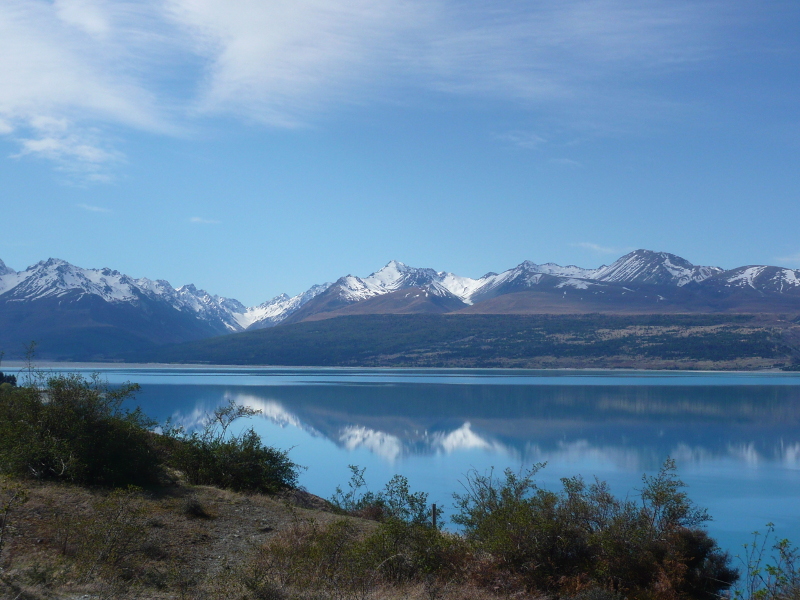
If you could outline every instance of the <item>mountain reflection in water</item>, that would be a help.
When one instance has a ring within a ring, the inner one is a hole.
[[[414,490],[430,491],[430,500],[446,506],[468,470],[514,469],[546,460],[547,464],[536,478],[546,487],[559,487],[559,478],[579,475],[607,480],[616,495],[635,495],[643,473],[654,473],[668,456],[675,458],[691,498],[714,516],[709,530],[734,552],[750,538],[749,533],[772,520],[780,534],[800,543],[800,374],[562,373],[493,371],[240,369],[116,369],[105,372],[111,383],[131,380],[143,385],[136,401],[146,413],[161,421],[169,417],[189,428],[198,426],[205,414],[229,399],[262,411],[261,417],[244,424],[255,428],[268,444],[290,449],[291,459],[309,468],[301,474],[301,485],[326,498],[349,479],[348,463],[366,467],[371,490],[380,487],[396,472],[407,476]]]
[[[281,427],[292,427],[312,436],[323,436],[344,450],[363,448],[392,462],[414,455],[448,454],[472,448],[505,455],[524,462],[566,460],[589,454],[626,468],[653,470],[669,455],[683,464],[724,458],[752,465],[763,461],[777,461],[795,469],[800,462],[800,386],[775,385],[757,386],[590,386],[463,385],[398,383],[384,384],[350,382],[346,385],[296,386],[146,385],[139,399],[150,414],[150,404],[169,405],[173,419],[190,428],[196,426],[204,414],[227,399],[260,410],[263,418]]]

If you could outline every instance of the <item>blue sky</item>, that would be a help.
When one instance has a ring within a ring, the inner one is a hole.
[[[512,267],[524,260],[596,267],[638,247],[673,252],[697,264],[731,267],[755,263],[800,268],[800,2],[603,0],[496,3],[442,0],[4,0],[0,5],[0,196],[3,212],[0,258],[17,270],[52,256],[86,267],[112,267],[129,274],[195,285],[250,305],[346,274],[367,275],[392,259],[474,277]]]

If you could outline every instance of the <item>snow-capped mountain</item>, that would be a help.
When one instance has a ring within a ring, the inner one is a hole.
[[[246,308],[237,301],[213,295],[192,285],[174,288],[165,280],[134,279],[115,270],[107,269],[87,269],[76,266],[62,260],[52,258],[29,267],[25,271],[15,272],[11,269],[0,277],[0,300],[9,303],[31,302],[44,299],[69,297],[76,301],[85,296],[95,296],[108,303],[137,306],[145,299],[166,303],[176,310],[186,312],[223,331],[243,331],[234,315],[246,313]]]
[[[5,275],[15,273],[15,271],[9,267],[6,266],[4,262],[0,259],[0,277],[4,276]],[[0,293],[2,293],[1,290]]]
[[[794,270],[770,266],[745,266],[720,273],[711,283],[719,287],[749,290],[762,294],[772,293],[777,294],[800,294],[800,270]]]
[[[50,259],[38,263],[21,272],[16,272],[6,267],[7,271],[0,279],[0,290],[5,300],[18,302],[29,301],[62,295],[71,290],[81,290],[85,293],[96,295],[107,301],[128,301],[133,299],[133,281],[125,276],[111,270],[86,270],[77,268],[64,261],[56,259]]]
[[[468,305],[473,303],[476,298],[484,297],[497,290],[512,287],[523,289],[535,285],[544,274],[560,277],[578,278],[588,278],[596,271],[573,266],[564,267],[550,263],[539,265],[526,260],[518,266],[499,274],[489,273],[478,279],[460,276],[449,272],[435,270],[428,268],[415,268],[393,259],[386,266],[364,278],[348,275],[337,280],[327,291],[328,296],[336,296],[342,304],[349,304],[410,288],[420,288],[435,296],[446,297],[451,296]]]
[[[723,269],[717,267],[697,266],[684,259],[673,254],[662,252],[654,252],[647,250],[637,250],[622,257],[610,265],[588,272],[584,278],[607,282],[628,283],[639,283],[659,285],[674,285],[681,287],[693,282],[699,283],[717,274],[722,273]]]
[[[221,333],[243,331],[253,325],[267,326],[281,321],[327,288],[329,284],[318,285],[303,293],[291,298],[284,294],[256,307],[246,307],[238,300],[211,294],[190,284],[175,288],[166,280],[135,279],[111,269],[87,269],[75,266],[63,260],[50,258],[17,273],[0,261],[0,300],[7,302],[29,302],[50,298],[95,296],[109,303],[122,303],[138,306],[143,298],[164,302],[176,310],[188,313],[218,329]]]
[[[674,254],[637,249],[609,265],[593,269],[527,261],[502,272],[471,278],[429,268],[416,268],[394,260],[367,276],[345,275],[334,282],[315,285],[295,297],[282,294],[257,306],[247,307],[237,300],[212,294],[191,284],[175,288],[167,281],[131,277],[111,269],[85,269],[58,259],[48,259],[18,272],[0,261],[0,352],[24,340],[44,338],[57,330],[65,348],[75,345],[79,336],[112,338],[114,347],[190,340],[302,321],[343,315],[465,312],[494,314],[560,312],[738,312],[800,311],[800,270],[754,265],[725,271],[719,267],[697,266]]]
[[[254,329],[270,327],[278,324],[290,317],[311,300],[326,291],[333,284],[325,283],[315,285],[305,292],[292,297],[284,293],[260,305],[246,309],[239,321],[240,326],[245,329],[250,328]]]
[[[328,290],[329,295],[336,294],[343,302],[348,303],[358,302],[363,300],[409,288],[429,288],[432,293],[440,295],[446,291],[458,297],[464,297],[464,293],[473,280],[466,278],[461,278],[450,273],[437,272],[429,268],[415,268],[398,261],[392,260],[386,266],[364,278],[348,275],[337,280]]]
[[[490,273],[476,281],[466,302],[472,304],[506,294],[528,290],[543,283],[551,283],[556,279],[560,284],[569,285],[574,281],[580,281],[583,288],[593,284],[588,281],[596,270],[586,269],[570,265],[565,268],[550,262],[542,265],[527,261],[523,261],[520,265],[498,274]]]

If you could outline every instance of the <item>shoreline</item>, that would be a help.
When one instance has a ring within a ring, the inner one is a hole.
[[[796,372],[800,377],[800,372],[789,371],[774,367],[759,369],[686,369],[681,368],[669,369],[661,369],[626,367],[544,367],[540,368],[518,367],[445,367],[417,366],[401,367],[379,366],[354,366],[276,365],[181,363],[150,363],[59,361],[42,361],[35,364],[34,370],[53,369],[59,370],[74,369],[83,371],[92,369],[105,370],[147,369],[166,370],[244,370],[251,371],[274,370],[307,371],[333,371],[410,372],[484,372],[513,373],[536,372],[580,373],[584,374],[613,372],[622,374],[626,373],[641,374],[649,373],[666,374],[716,374],[720,373],[741,374],[773,374],[790,375]],[[20,373],[26,369],[27,363],[17,360],[7,360],[0,364],[0,370],[15,370]]]

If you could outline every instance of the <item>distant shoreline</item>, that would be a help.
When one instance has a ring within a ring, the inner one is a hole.
[[[93,369],[103,370],[126,369],[184,369],[203,370],[207,369],[230,370],[236,369],[257,370],[290,370],[295,371],[306,370],[349,371],[440,371],[469,372],[474,371],[519,372],[530,371],[539,372],[554,371],[566,373],[619,372],[671,374],[694,373],[709,373],[776,374],[789,375],[796,373],[800,378],[800,372],[783,370],[779,368],[755,369],[670,369],[624,368],[591,368],[563,367],[541,368],[509,367],[433,367],[429,366],[413,367],[367,366],[264,365],[244,364],[162,363],[92,362],[51,361],[41,361],[34,364],[35,370],[62,369],[88,370]],[[2,362],[0,371],[24,371],[27,365],[24,361],[11,360]]]

